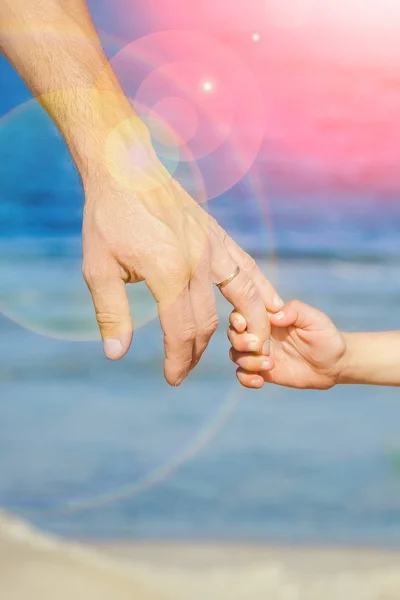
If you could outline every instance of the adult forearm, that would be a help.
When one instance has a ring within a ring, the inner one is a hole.
[[[147,136],[147,130],[135,115],[108,62],[91,19],[84,0],[0,0],[0,45],[3,52],[19,73],[35,96],[54,121],[64,137],[80,172],[84,174],[92,162],[96,164],[104,159],[104,148],[111,131],[125,120],[130,130],[137,128],[137,136]]]
[[[391,332],[365,333],[348,333],[344,334],[347,348],[343,362],[343,367],[340,378],[339,383],[349,383],[377,385],[400,386],[400,332]]]

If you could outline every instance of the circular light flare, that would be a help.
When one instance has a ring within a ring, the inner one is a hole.
[[[174,97],[188,101],[195,109],[198,119],[198,125],[193,138],[194,120],[189,116],[171,114],[170,120],[163,104],[160,111],[172,130],[187,143],[179,146],[180,167],[193,162],[197,165],[204,185],[207,200],[217,197],[235,185],[250,169],[260,148],[264,132],[264,106],[259,82],[247,65],[231,47],[210,36],[193,31],[163,31],[148,35],[127,45],[113,57],[111,63],[126,92],[135,98],[134,102],[153,110],[159,108],[164,99]],[[164,149],[160,146],[159,151],[164,155]],[[188,183],[185,178],[184,187]]]
[[[175,133],[175,139],[164,140],[164,144],[168,146],[175,144],[181,146],[186,144],[195,136],[199,123],[197,112],[191,103],[184,98],[174,97],[167,97],[158,101],[153,107],[153,112],[157,114],[162,120],[170,126]]]
[[[261,36],[258,32],[254,32],[252,35],[252,41],[256,43],[260,41],[261,37]]]
[[[203,91],[207,93],[211,93],[214,89],[214,85],[212,81],[208,80],[207,80],[202,83],[202,87]]]

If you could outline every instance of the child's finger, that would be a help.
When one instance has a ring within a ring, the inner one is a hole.
[[[262,376],[258,374],[254,373],[248,373],[240,368],[238,368],[236,372],[237,379],[244,387],[254,389],[258,389],[262,388],[264,384],[264,380]]]
[[[245,319],[242,314],[235,310],[233,310],[230,315],[229,319],[230,323],[234,328],[237,332],[241,333],[244,332],[247,327],[247,323]],[[267,310],[268,316],[271,317],[273,313]]]
[[[245,318],[237,311],[235,310],[231,312],[229,319],[230,323],[238,333],[242,333],[246,330],[247,324]]]
[[[232,345],[237,351],[242,352],[253,352],[261,354],[267,355],[269,350],[269,341],[265,342],[264,346],[255,334],[250,334],[246,332],[242,333],[237,333],[235,329],[231,325],[228,329],[228,338]]]
[[[292,326],[304,329],[311,327],[315,328],[320,324],[326,325],[327,318],[325,314],[318,310],[298,300],[293,300],[286,304],[281,311],[270,316],[270,320],[273,325],[279,327],[285,327]]]
[[[255,355],[251,353],[243,352],[239,352],[232,347],[229,352],[229,355],[232,361],[244,370],[248,372],[257,374],[262,371],[270,371],[274,367],[274,363],[273,358],[269,356]]]

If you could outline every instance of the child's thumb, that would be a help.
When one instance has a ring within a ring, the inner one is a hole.
[[[311,326],[315,326],[321,319],[325,315],[318,310],[298,300],[294,300],[287,303],[282,310],[275,314],[271,314],[270,320],[273,325],[279,327],[285,327],[292,326],[304,329]]]

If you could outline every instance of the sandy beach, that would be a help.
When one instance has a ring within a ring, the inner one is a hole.
[[[83,544],[67,543],[41,533],[25,523],[2,513],[0,517],[0,597],[5,600],[66,600],[71,598],[86,600],[201,600],[205,599],[232,600],[320,600],[398,600],[400,596],[400,552],[377,549],[305,548],[295,547],[268,547],[263,545],[153,542]]]

